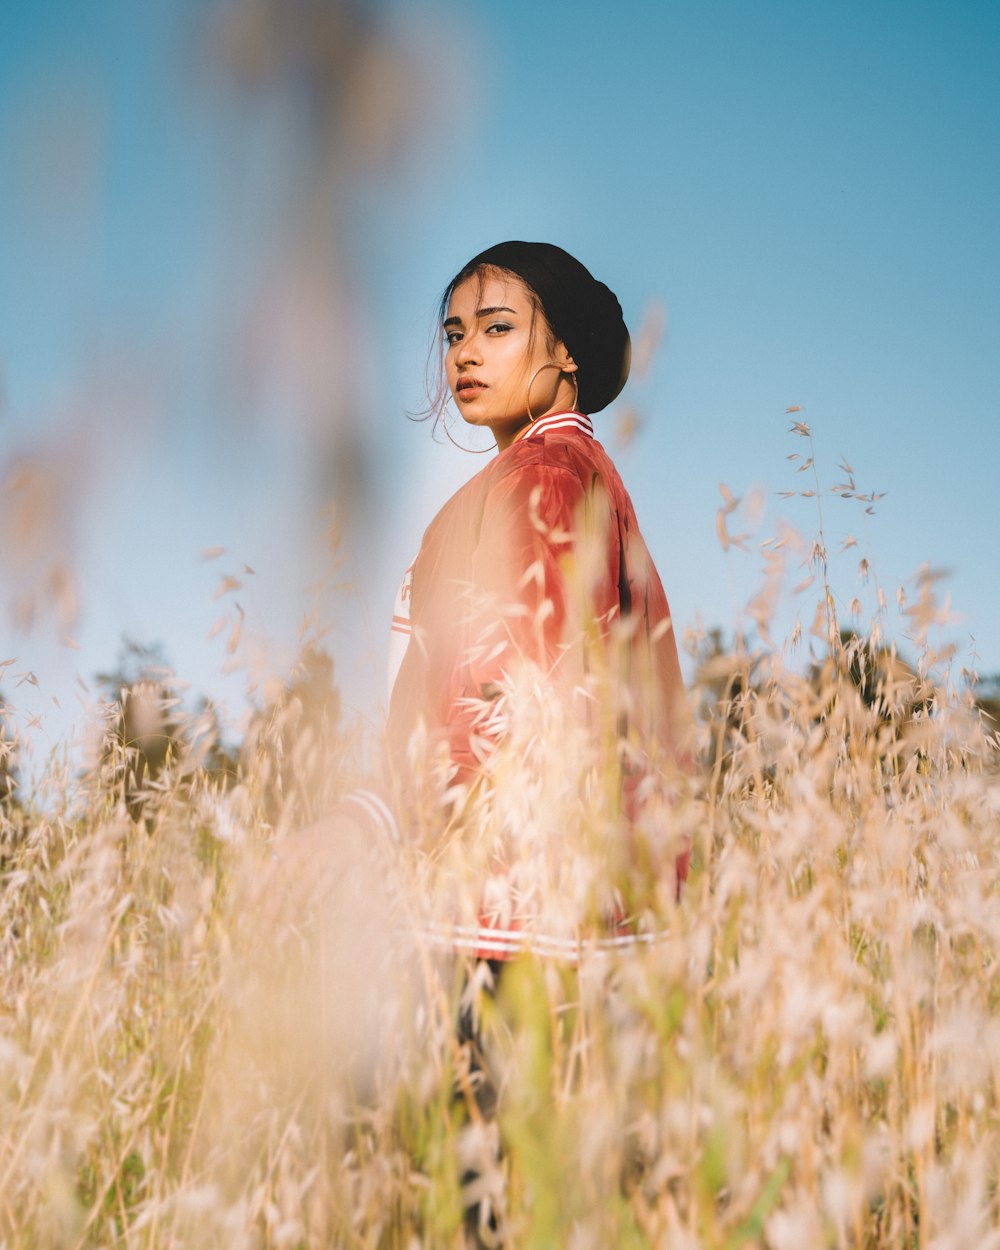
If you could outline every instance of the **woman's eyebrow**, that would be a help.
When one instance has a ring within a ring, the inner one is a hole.
[[[512,315],[517,315],[514,309],[504,306],[491,306],[478,309],[475,316],[480,318],[502,312],[508,313]],[[448,328],[452,326],[461,326],[462,322],[461,318],[454,316],[446,318],[443,322],[443,328]]]

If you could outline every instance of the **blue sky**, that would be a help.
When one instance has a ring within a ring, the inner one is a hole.
[[[846,624],[856,594],[867,626],[876,593],[856,576],[863,555],[886,592],[885,630],[913,657],[895,595],[924,561],[952,572],[940,585],[957,619],[934,636],[957,644],[956,672],[977,648],[982,672],[1000,671],[1000,602],[992,502],[998,461],[1000,284],[997,61],[1000,13],[992,3],[638,3],[618,11],[578,3],[441,6],[361,5],[351,54],[315,78],[308,36],[252,87],[219,67],[212,38],[227,10],[215,5],[48,2],[0,16],[0,475],[26,457],[51,469],[63,515],[52,530],[70,558],[80,598],[70,649],[46,605],[28,634],[3,617],[4,693],[40,720],[40,747],[59,737],[85,698],[77,682],[112,664],[121,633],[161,642],[181,677],[240,709],[248,671],[222,676],[237,602],[246,622],[240,650],[255,675],[287,665],[305,615],[317,604],[350,701],[377,720],[385,633],[395,583],[436,508],[482,461],[436,443],[404,414],[420,405],[436,294],[468,256],[502,238],[548,239],[570,249],[617,292],[635,332],[652,306],[664,310],[667,329],[648,371],[597,424],[628,484],[680,626],[738,628],[763,573],[759,544],[790,523],[810,541],[817,529],[816,499],[778,497],[808,484],[786,455],[808,451],[787,429],[794,418],[811,424],[821,486],[842,481],[841,457],[853,464],[860,492],[885,492],[872,517],[854,500],[822,500],[833,587]],[[722,552],[715,532],[720,482],[761,504],[729,527],[750,532],[747,552]],[[806,662],[814,591],[790,594],[806,574],[792,562],[774,632],[779,644],[801,615],[807,636],[794,662]],[[335,556],[324,543],[324,503],[336,495],[347,534]],[[637,438],[621,447],[614,431],[626,406],[641,418]],[[278,10],[338,14],[344,6],[294,5]],[[243,584],[213,599],[223,574]],[[31,573],[6,564],[8,588]],[[12,674],[35,672],[38,690]]]

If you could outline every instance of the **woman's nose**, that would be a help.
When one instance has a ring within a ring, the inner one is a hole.
[[[482,362],[478,334],[473,332],[465,335],[460,342],[457,358],[459,364],[474,364]]]

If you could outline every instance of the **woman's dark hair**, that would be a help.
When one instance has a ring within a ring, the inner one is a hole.
[[[563,249],[547,243],[508,241],[488,248],[469,261],[449,283],[441,298],[440,315],[444,320],[454,290],[468,278],[494,271],[506,272],[520,279],[533,295],[556,340],[561,340],[577,365],[576,379],[579,387],[579,408],[590,415],[603,409],[615,399],[626,383],[630,364],[630,339],[617,298],[604,283],[597,281],[583,265]]]

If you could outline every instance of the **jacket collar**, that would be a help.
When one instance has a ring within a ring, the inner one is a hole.
[[[568,411],[548,414],[533,421],[522,436],[522,442],[554,430],[574,430],[592,439],[594,435],[593,426],[589,416],[575,411]]]

